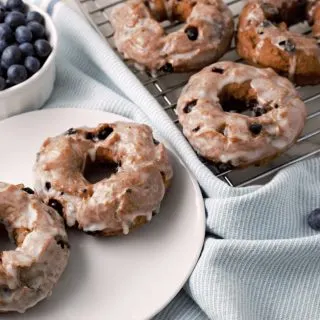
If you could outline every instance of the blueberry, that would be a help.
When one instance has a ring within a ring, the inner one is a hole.
[[[70,244],[67,242],[63,240],[59,240],[57,241],[57,245],[59,245],[62,249],[67,248],[69,249],[70,248]]]
[[[41,66],[40,61],[36,58],[31,56],[27,56],[24,62],[25,69],[26,68],[29,73],[29,74],[33,74],[37,72],[39,70]]]
[[[262,125],[258,123],[253,123],[249,125],[249,129],[254,135],[258,135],[262,130]]]
[[[0,91],[4,90],[6,87],[6,80],[2,77],[0,77]]]
[[[15,84],[12,83],[8,80],[6,80],[6,87],[7,89],[13,87]]]
[[[161,69],[163,72],[172,73],[174,71],[173,67],[171,63],[168,63],[164,64],[161,68]]]
[[[25,6],[22,0],[7,0],[6,6],[7,10],[9,10],[13,11],[14,10],[19,11],[23,11],[25,7]]]
[[[212,72],[222,74],[224,73],[224,69],[216,67],[213,67],[212,70]]]
[[[48,203],[48,205],[54,209],[61,215],[63,214],[63,207],[62,205],[58,200],[54,199],[50,199]]]
[[[319,231],[320,229],[320,208],[318,208],[314,210],[309,214],[307,219],[308,221],[309,226],[313,229]]]
[[[5,68],[9,68],[11,65],[18,64],[22,61],[22,54],[18,46],[16,45],[12,45],[10,46],[9,46],[3,51],[1,59],[1,66]]]
[[[18,84],[26,80],[28,76],[26,68],[24,66],[16,64],[15,64],[13,65],[12,65],[8,68],[7,73],[8,80],[9,82],[14,84]]]
[[[25,187],[21,189],[29,194],[34,194],[34,192],[31,188],[27,187]]]
[[[13,33],[11,29],[7,24],[3,23],[1,23],[0,26],[0,40],[11,41],[13,38]]]
[[[21,44],[20,43],[19,48],[24,56],[33,56],[35,54],[33,46],[31,43],[26,42]]]
[[[200,126],[198,126],[194,128],[193,127],[192,132],[198,132],[200,130]]]
[[[284,40],[279,42],[278,44],[286,50],[284,51],[290,52],[294,52],[296,51],[296,47],[294,43],[289,39],[288,40]]]
[[[246,107],[252,111],[252,115],[256,117],[258,117],[266,113],[266,111],[263,106],[262,107],[256,99],[252,99],[248,101],[247,100]]]
[[[66,132],[65,134],[68,135],[72,135],[77,133],[77,130],[73,128],[69,128]]]
[[[26,17],[26,21],[27,23],[33,21],[35,21],[41,24],[45,23],[44,22],[44,19],[42,15],[38,12],[34,11],[31,11],[27,13]]]
[[[44,37],[45,33],[45,28],[39,22],[35,21],[30,21],[32,22],[28,22],[27,27],[31,32],[33,37],[33,39],[39,39]]]
[[[230,161],[229,161],[225,163],[221,163],[217,164],[218,169],[221,173],[224,172],[228,171],[233,169],[234,167]]]
[[[25,26],[20,26],[16,29],[15,33],[15,37],[17,42],[21,44],[21,43],[30,42],[31,42],[32,38],[32,34],[30,30]]]
[[[194,41],[197,40],[198,36],[198,31],[197,27],[192,26],[188,26],[185,30],[185,32],[187,36],[190,41]]]
[[[19,12],[23,14],[25,14],[26,8],[25,6],[24,6],[20,8],[16,8],[11,11],[12,12]],[[8,12],[8,10],[6,14],[7,16]]]
[[[159,141],[154,138],[152,138],[154,145],[158,145],[161,143]]]
[[[185,113],[189,113],[191,112],[193,107],[196,106],[197,102],[197,100],[193,100],[188,103],[186,105],[183,109],[184,114]]]
[[[34,48],[36,53],[39,57],[43,58],[48,57],[52,50],[52,48],[50,44],[47,40],[41,39],[37,40],[36,40],[34,44]]]
[[[14,29],[21,25],[25,25],[25,18],[23,13],[15,11],[9,13],[8,14],[5,18],[5,23],[9,25],[12,29]]]
[[[264,106],[255,106],[257,107],[253,107],[252,112],[253,110],[253,116],[258,117],[266,113],[266,110],[262,107]]]
[[[113,128],[109,127],[105,128],[98,133],[98,135],[97,135],[99,140],[104,140],[113,132]]]
[[[0,3],[0,22],[2,23],[4,21],[6,10],[3,4]]]
[[[7,41],[3,40],[0,40],[0,52],[1,54],[4,50],[4,49],[8,47],[8,45]]]

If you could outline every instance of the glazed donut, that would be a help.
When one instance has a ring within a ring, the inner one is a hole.
[[[280,74],[289,77],[290,80],[300,85],[312,85],[320,83],[320,1],[294,0],[255,0],[249,2],[244,8],[240,15],[237,36],[237,51],[240,56],[244,58],[250,63],[265,67],[271,67]],[[312,32],[310,36],[303,35],[289,30],[288,26],[306,20],[312,25],[313,24]]]
[[[34,169],[35,179],[35,189],[43,200],[58,211],[65,219],[68,226],[75,226],[86,232],[105,236],[122,234],[127,234],[130,230],[151,220],[152,216],[158,208],[172,177],[172,171],[164,145],[153,139],[152,130],[147,125],[124,122],[118,122],[107,124],[101,124],[97,127],[92,129],[86,128],[69,129],[66,133],[53,138],[49,138],[44,142],[38,155]],[[109,177],[95,183],[90,183],[84,176],[85,167],[91,163],[96,165],[100,163],[117,165],[117,171]]]
[[[69,255],[69,247],[68,240],[64,225],[63,220],[53,209],[47,206],[36,197],[31,189],[0,182],[0,218],[5,227],[10,237],[14,242],[17,247],[16,250],[4,251],[0,252],[0,312],[16,311],[23,312],[51,294],[53,287],[60,277],[66,266]]]
[[[198,73],[192,76],[182,92],[177,104],[177,113],[185,135],[196,151],[202,156],[216,163],[228,164],[234,167],[245,167],[251,164],[262,164],[273,158],[293,144],[302,130],[304,125],[306,114],[305,106],[295,89],[288,79],[279,76],[271,69],[261,69],[232,62],[219,62],[205,68]],[[252,115],[247,115],[239,113],[250,109]]]
[[[222,0],[131,0],[114,8],[110,16],[110,20],[115,32],[114,37],[115,44],[119,52],[123,54],[125,58],[133,61],[139,69],[147,69],[154,73],[159,70],[166,72],[184,72],[199,69],[219,59],[229,47],[233,36],[234,26],[231,12]],[[160,23],[165,20],[186,22],[184,26],[177,31],[167,34]]]

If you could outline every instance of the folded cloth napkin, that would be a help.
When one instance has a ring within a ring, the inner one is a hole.
[[[98,34],[82,17],[65,5],[54,0],[50,3],[37,3],[51,12],[59,33],[60,43],[57,58],[57,78],[54,91],[45,108],[76,107],[110,111],[152,125],[154,129],[172,144],[196,177],[206,195],[205,202],[207,214],[207,233],[202,254],[186,286],[177,296],[155,319],[160,320],[166,319],[201,320],[209,319],[220,320],[256,320],[299,319],[319,320],[320,313],[320,233],[310,228],[307,222],[307,216],[310,211],[320,206],[320,159],[316,158],[296,164],[278,173],[274,179],[265,185],[240,188],[233,188],[216,178],[199,160],[181,133],[168,117],[161,107]]]

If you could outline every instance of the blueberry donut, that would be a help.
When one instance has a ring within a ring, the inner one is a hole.
[[[261,164],[281,153],[294,143],[304,127],[306,112],[305,106],[294,87],[288,79],[279,76],[271,69],[261,69],[232,62],[219,62],[205,68],[198,73],[192,76],[182,92],[177,104],[177,113],[185,135],[196,151],[202,156],[216,163],[222,163],[237,167],[245,167],[251,164]]]
[[[126,59],[132,60],[139,69],[146,69],[152,72],[160,70],[167,72],[184,72],[199,69],[219,59],[228,49],[233,36],[234,26],[231,12],[222,0],[130,0],[112,9],[110,20],[114,29],[114,41],[119,52],[123,54]],[[160,23],[165,20],[185,22],[184,26],[172,33],[167,34]]]
[[[0,216],[1,222],[5,227],[11,239],[16,244],[16,249],[14,250],[0,252],[0,312],[5,312],[14,311],[23,312],[51,294],[51,291],[63,272],[67,264],[69,255],[69,246],[63,220],[54,210],[46,205],[35,196],[30,188],[25,188],[21,185],[17,186],[0,182]]]
[[[238,54],[250,63],[264,67],[271,67],[280,74],[289,77],[290,80],[300,85],[314,85],[320,83],[320,1],[294,0],[255,0],[249,2],[244,8],[240,15],[237,36],[237,50]],[[289,26],[303,21],[308,20],[309,24],[312,25],[312,31],[310,35],[305,35],[289,30]]]
[[[118,122],[107,124],[101,124],[97,127],[92,129],[86,128],[69,129],[66,133],[46,140],[40,149],[34,169],[35,179],[35,188],[41,198],[50,206],[56,209],[64,218],[68,226],[75,226],[86,232],[105,236],[123,234],[127,234],[132,229],[149,221],[158,209],[172,178],[172,171],[164,145],[153,139],[152,130],[147,125],[124,122]],[[88,166],[97,166],[103,164],[106,171],[113,167],[114,171],[110,177],[106,177],[99,181],[89,181],[85,175],[85,171]]]

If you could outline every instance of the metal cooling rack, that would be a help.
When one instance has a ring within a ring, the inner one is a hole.
[[[256,184],[262,184],[270,180],[277,171],[292,164],[311,157],[320,155],[320,85],[317,86],[297,88],[307,106],[308,112],[308,116],[305,128],[301,136],[295,145],[287,152],[273,161],[267,166],[255,167],[239,170],[231,170],[225,167],[217,167],[203,159],[200,159],[214,174],[227,183],[232,186],[244,186]],[[132,65],[126,61],[128,66],[141,82],[157,100],[168,114],[174,123],[181,129],[175,111],[176,103],[182,88],[187,82],[191,74],[160,74],[156,77],[152,77],[149,73],[136,70]],[[114,48],[113,35],[113,30],[108,17],[111,9],[126,0],[77,0],[80,8],[89,21],[109,44]],[[232,11],[236,22],[243,5],[242,0],[225,0]],[[242,61],[236,53],[233,44],[230,50],[220,60]],[[172,23],[164,22],[163,25],[167,32],[171,32],[181,27],[182,23],[176,22]],[[310,28],[305,24],[300,24],[291,28],[306,34],[310,32]]]

